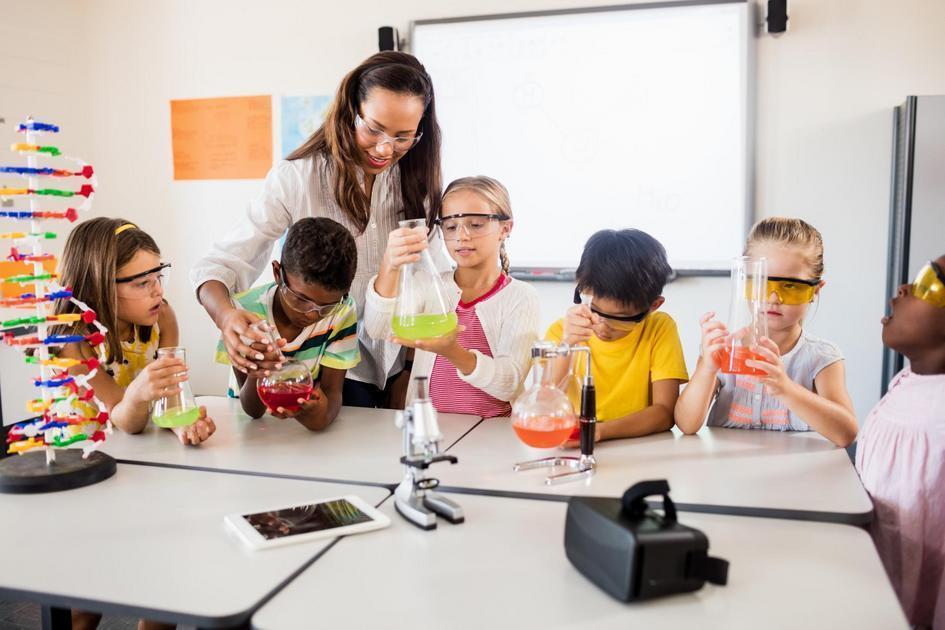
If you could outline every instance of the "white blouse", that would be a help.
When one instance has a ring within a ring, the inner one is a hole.
[[[351,291],[359,312],[364,313],[366,287],[370,279],[377,273],[386,248],[389,234],[403,217],[399,167],[395,165],[377,175],[372,191],[369,222],[363,233],[358,234],[358,229],[337,204],[334,195],[334,166],[325,155],[280,161],[269,172],[259,195],[249,203],[245,215],[236,219],[228,235],[214,244],[209,253],[197,262],[191,272],[191,280],[195,291],[208,280],[218,280],[228,287],[232,295],[250,288],[270,261],[273,243],[280,238],[294,222],[306,217],[328,217],[347,227],[354,237],[357,247],[357,269]],[[400,371],[403,364],[401,348],[382,339],[374,340],[364,334],[363,326],[359,325],[358,336],[360,346],[361,362],[346,373],[349,378],[383,388],[388,377]]]
[[[498,399],[511,402],[518,396],[530,368],[530,349],[539,339],[539,297],[535,287],[513,278],[509,284],[490,298],[473,306],[494,357],[489,357],[475,350],[476,366],[472,373],[465,375],[457,369],[459,378]],[[374,278],[370,278],[366,292],[366,308],[363,314],[363,322],[368,335],[376,339],[385,339],[392,334],[392,320],[396,298],[384,298],[374,290]],[[431,376],[436,355],[431,352],[416,350],[412,376]],[[454,311],[462,294],[453,278],[453,271],[441,273],[451,302],[450,307]],[[407,402],[415,395],[415,383],[412,377],[407,394]]]

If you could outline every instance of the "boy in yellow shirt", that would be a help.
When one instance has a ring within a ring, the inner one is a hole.
[[[657,312],[664,302],[662,290],[671,272],[663,246],[647,233],[633,229],[598,231],[587,241],[576,274],[575,305],[568,310],[564,318],[552,324],[545,335],[548,340],[571,345],[586,344],[591,349],[591,369],[597,392],[597,423],[595,441],[647,435],[671,429],[674,423],[673,412],[681,384],[688,380],[684,357],[675,322],[667,313]],[[571,397],[577,409],[580,395],[572,390]],[[575,373],[583,375],[584,365],[574,365]],[[565,365],[558,365],[558,369],[563,372]]]

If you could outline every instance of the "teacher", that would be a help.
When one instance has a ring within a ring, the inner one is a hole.
[[[199,300],[222,333],[224,345],[234,367],[254,376],[274,367],[277,353],[266,353],[264,335],[249,328],[259,317],[234,305],[230,294],[249,289],[269,262],[274,244],[296,220],[306,217],[329,217],[346,227],[355,238],[357,249],[357,272],[350,292],[362,314],[367,282],[379,269],[390,233],[401,219],[422,218],[439,208],[441,195],[440,136],[431,77],[413,55],[397,52],[381,52],[370,57],[344,77],[322,126],[300,147],[270,170],[261,192],[228,235],[213,245],[210,252],[195,265],[190,276]],[[347,372],[343,390],[343,404],[358,406],[384,406],[395,383],[397,391],[405,390],[404,351],[400,346],[370,339],[359,323],[358,334],[361,362]],[[257,340],[251,348],[241,337]]]

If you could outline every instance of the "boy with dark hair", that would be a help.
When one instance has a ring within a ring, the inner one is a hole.
[[[573,306],[567,312],[565,318],[552,324],[546,334],[547,340],[571,345],[586,344],[591,350],[591,368],[597,391],[597,419],[596,440],[642,436],[670,429],[674,425],[673,413],[680,385],[689,379],[675,322],[668,314],[657,312],[664,301],[662,290],[671,272],[663,246],[647,233],[633,229],[600,231],[591,236],[585,246],[577,272]],[[577,409],[579,399],[578,392],[569,392]],[[583,374],[584,365],[575,365],[575,369]]]
[[[267,412],[279,418],[293,417],[309,430],[322,430],[334,420],[341,406],[341,394],[346,371],[360,361],[357,338],[357,313],[354,301],[348,293],[356,272],[357,252],[354,239],[347,229],[331,219],[309,217],[298,220],[288,231],[280,262],[272,260],[274,282],[253,288],[234,297],[239,307],[256,315],[276,331],[281,351],[286,357],[303,363],[309,368],[316,385],[308,400],[302,400],[297,409],[267,409],[257,394],[257,378],[234,368],[228,395],[239,398],[244,411],[255,419]],[[220,363],[231,364],[222,340],[218,344],[216,359]]]

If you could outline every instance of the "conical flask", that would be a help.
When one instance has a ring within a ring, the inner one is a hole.
[[[178,390],[156,401],[153,406],[151,416],[155,425],[165,428],[171,428],[192,425],[199,418],[199,410],[192,392],[189,381],[183,381],[180,385]],[[186,355],[184,347],[166,347],[158,349],[158,359],[169,357],[177,358],[186,362]]]
[[[515,402],[512,409],[512,426],[520,440],[526,444],[538,448],[551,448],[559,446],[567,440],[579,423],[568,396],[554,383],[551,363],[556,355],[554,345],[547,342],[541,342],[532,347],[533,383]]]
[[[766,306],[767,300],[767,262],[765,258],[756,258],[741,256],[733,260],[731,279],[732,292],[728,323],[727,323],[729,335],[726,339],[724,348],[715,352],[714,357],[723,373],[749,375],[766,375],[763,371],[749,367],[745,363],[748,359],[757,360],[763,358],[751,350],[751,346],[757,344],[760,338],[768,335]]]
[[[457,327],[457,320],[446,291],[428,248],[422,251],[418,262],[404,265],[400,270],[398,295],[396,299],[392,324],[393,333],[402,339],[415,340],[443,336]],[[407,228],[425,227],[425,219],[413,219],[399,222],[400,227]]]
[[[287,357],[282,352],[278,345],[279,332],[268,322],[263,320],[254,324],[253,328],[262,332],[268,336],[272,346],[280,355],[281,368],[271,370],[268,375],[264,375],[257,380],[257,393],[261,401],[268,409],[275,410],[281,408],[290,412],[298,411],[301,407],[300,399],[305,400],[309,399],[314,388],[313,378],[309,369],[304,363]],[[318,359],[320,363],[321,354]]]

